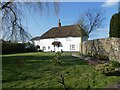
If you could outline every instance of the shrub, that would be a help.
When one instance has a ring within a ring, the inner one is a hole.
[[[117,68],[120,67],[120,63],[115,61],[111,61],[108,63],[112,64],[112,66]]]
[[[103,73],[104,74],[106,74],[112,71],[113,69],[114,71],[114,67],[111,66],[111,64],[107,63],[103,64],[100,64],[96,66],[96,70],[97,70]]]
[[[38,51],[37,48],[38,47],[36,47],[32,44],[26,44],[25,49],[26,52],[33,52]]]
[[[96,70],[97,70],[104,74],[109,75],[113,75],[114,74],[115,76],[116,73],[116,68],[119,68],[120,67],[120,63],[115,61],[110,61],[110,62],[102,64],[100,64],[96,66]],[[118,70],[117,72],[120,73]]]
[[[108,56],[101,54],[94,54],[93,57],[103,60],[107,60],[108,61],[109,60]]]
[[[3,42],[2,45],[2,53],[4,54],[13,53],[17,53],[24,52],[25,51],[24,46],[25,48],[25,44],[15,43],[7,42]]]
[[[60,65],[61,64],[61,60],[62,52],[57,52],[53,58],[52,63],[55,65]]]
[[[35,46],[39,49],[40,49],[40,46],[39,45]]]
[[[109,31],[110,37],[116,37],[120,38],[120,26],[119,28],[120,24],[119,21],[120,23],[120,13],[117,13],[113,15],[110,21],[110,33]]]
[[[33,44],[23,43],[17,43],[7,42],[4,42],[0,43],[1,45],[2,43],[2,54],[6,54],[17,53],[32,52],[37,50],[37,49]]]

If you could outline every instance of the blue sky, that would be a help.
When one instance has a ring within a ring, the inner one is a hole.
[[[84,12],[89,8],[98,8],[103,9],[105,14],[106,20],[104,22],[105,24],[103,28],[101,28],[98,30],[90,34],[90,38],[88,39],[104,38],[108,37],[109,35],[109,25],[111,16],[116,13],[118,9],[117,8],[117,4],[110,4],[110,5],[104,2],[61,2],[60,5],[59,15],[58,13],[57,17],[53,11],[51,11],[47,14],[43,14],[42,16],[36,12],[36,13],[25,11],[26,13],[26,15],[24,19],[24,24],[25,28],[33,37],[42,35],[44,33],[49,30],[49,29],[53,27],[57,27],[58,23],[58,19],[62,20],[61,21],[62,26],[75,24],[79,18],[79,15]]]

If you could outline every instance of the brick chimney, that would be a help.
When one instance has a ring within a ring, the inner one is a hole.
[[[58,27],[61,27],[60,18],[58,22]]]

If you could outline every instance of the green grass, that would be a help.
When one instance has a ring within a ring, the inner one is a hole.
[[[120,78],[119,76],[106,76],[94,70],[94,66],[90,65],[89,65],[85,62],[77,58],[73,58],[69,53],[64,53],[62,57],[62,65],[60,66],[53,66],[52,61],[51,61],[55,53],[43,53],[37,52],[39,53],[31,53],[15,54],[3,55],[2,58],[2,81],[2,87],[5,88],[61,88],[63,87],[58,81],[56,74],[63,73],[65,78],[65,83],[67,87],[72,88],[86,88],[89,86],[95,88],[105,87],[105,86],[118,81]]]

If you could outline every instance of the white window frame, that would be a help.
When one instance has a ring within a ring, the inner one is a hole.
[[[42,50],[46,50],[46,46],[41,47],[44,49]]]
[[[75,44],[71,44],[70,46],[70,50],[75,50]]]
[[[48,49],[50,49],[50,46],[48,46]]]

